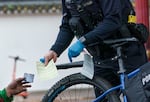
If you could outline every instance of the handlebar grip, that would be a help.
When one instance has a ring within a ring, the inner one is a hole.
[[[45,58],[40,58],[40,62],[45,63]]]

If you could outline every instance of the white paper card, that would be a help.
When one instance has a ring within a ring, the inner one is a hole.
[[[41,61],[36,62],[38,76],[40,80],[47,80],[57,77],[58,73],[58,71],[55,64],[53,60],[51,60],[46,67],[44,64],[45,63],[39,62]]]

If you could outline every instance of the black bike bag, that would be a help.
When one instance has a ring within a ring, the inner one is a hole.
[[[150,102],[150,62],[147,62],[147,63],[143,65],[140,67],[140,71],[137,74],[130,78],[126,77],[125,82],[125,93],[127,96],[127,98],[128,102]]]

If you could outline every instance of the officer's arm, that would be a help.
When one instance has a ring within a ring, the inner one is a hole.
[[[56,40],[54,44],[51,49],[52,50],[54,50],[58,55],[59,57],[60,55],[69,45],[70,44],[74,37],[74,35],[70,28],[68,24],[70,23],[68,23],[69,21],[69,16],[70,18],[68,11],[64,5],[64,1],[63,3],[64,0],[62,0],[63,15],[62,20],[62,24],[61,24],[59,32]]]
[[[108,37],[111,33],[112,32],[119,28],[121,25],[121,5],[120,0],[99,0],[101,9],[102,9],[103,15],[104,16],[103,21],[99,23],[97,27],[93,30],[89,32],[84,36],[86,40],[85,39],[84,44],[88,45],[89,44],[99,42],[99,41],[104,39]]]

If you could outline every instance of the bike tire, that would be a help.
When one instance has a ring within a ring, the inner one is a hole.
[[[100,77],[94,77],[92,80],[79,73],[74,73],[76,74],[73,74],[63,78],[51,87],[44,96],[42,100],[42,102],[93,102],[91,101],[95,98],[94,94],[95,95],[93,90],[95,90],[91,88],[96,88],[102,91],[99,93],[102,93],[112,87],[111,86],[105,79],[104,79]],[[120,102],[120,100],[116,92],[111,92],[101,101],[99,102]],[[89,88],[91,89],[87,90],[88,86],[86,85],[90,85]],[[80,86],[78,85],[83,85],[80,90]],[[76,92],[78,92],[73,94],[72,94],[71,92]],[[81,92],[83,92],[82,96],[81,93]],[[76,85],[78,86],[73,86]],[[80,99],[75,99],[78,98]],[[68,90],[69,88],[70,90]],[[70,92],[68,91],[72,91]],[[92,87],[93,86],[95,87]],[[78,89],[75,89],[76,88]]]

